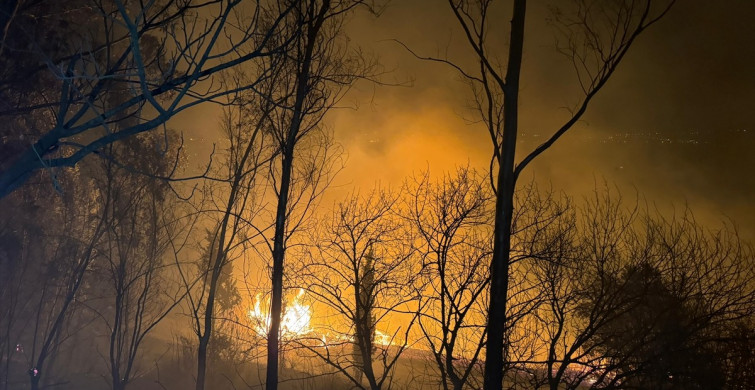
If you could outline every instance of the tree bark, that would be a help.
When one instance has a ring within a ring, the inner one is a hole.
[[[280,321],[282,312],[282,299],[287,212],[295,146],[298,139],[303,119],[305,102],[310,92],[310,79],[313,53],[328,10],[330,10],[330,0],[324,0],[320,8],[309,23],[306,30],[306,40],[304,54],[298,72],[296,82],[295,98],[291,122],[285,134],[282,155],[280,189],[278,194],[273,249],[272,291],[270,312],[271,322],[267,342],[268,351],[266,373],[266,390],[276,390],[278,382]],[[307,11],[314,11],[313,7]]]
[[[226,260],[227,249],[225,245],[226,238],[229,221],[238,191],[241,178],[238,174],[234,180],[231,190],[223,219],[221,223],[219,235],[212,244],[211,254],[216,250],[214,263],[211,268],[211,277],[207,301],[204,314],[204,333],[200,336],[198,341],[197,372],[196,390],[204,390],[206,378],[207,360],[207,353],[213,330],[215,298],[222,269]]]
[[[272,294],[270,311],[271,321],[267,342],[268,348],[266,375],[266,390],[277,390],[278,379],[280,322],[282,309],[282,293],[285,247],[284,243],[286,219],[293,155],[293,142],[283,155],[281,178],[281,186],[279,194],[275,225],[275,232],[273,250]]]
[[[504,128],[503,141],[499,156],[499,170],[497,178],[497,185],[493,256],[490,268],[491,280],[489,304],[488,328],[484,382],[485,390],[503,389],[504,360],[507,349],[505,339],[509,277],[509,267],[511,243],[511,225],[513,217],[513,202],[516,178],[514,162],[518,124],[518,98],[523,46],[526,5],[526,0],[515,0],[511,25],[511,36],[506,77],[504,89]]]

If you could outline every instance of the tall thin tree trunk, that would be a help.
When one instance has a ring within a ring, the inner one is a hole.
[[[278,198],[278,204],[276,214],[273,253],[272,292],[270,315],[271,319],[271,324],[268,334],[267,344],[268,348],[266,380],[266,390],[277,390],[278,379],[280,322],[282,309],[282,292],[285,248],[284,244],[286,219],[293,155],[293,143],[284,153],[282,164],[281,186]]]
[[[294,152],[303,120],[305,101],[310,92],[310,78],[313,54],[322,27],[327,13],[330,8],[330,0],[324,0],[315,17],[306,28],[306,42],[304,56],[298,71],[296,82],[296,91],[291,122],[284,137],[285,141],[283,147],[281,172],[280,189],[278,194],[274,236],[273,253],[272,290],[270,314],[271,322],[267,342],[268,352],[266,374],[266,390],[276,390],[278,385],[279,347],[280,322],[282,309],[282,299],[285,247],[287,211]]]
[[[197,377],[196,382],[196,390],[204,390],[206,380],[207,356],[207,348],[209,340],[209,337],[202,336],[199,341],[197,361],[198,365]]]
[[[113,328],[111,331],[109,349],[109,354],[111,370],[111,375],[113,390],[119,390],[121,381],[120,374],[120,350],[117,344],[118,335],[121,329],[121,316],[123,309],[122,305],[123,291],[122,287],[120,284],[122,274],[119,275],[115,304],[115,317],[113,323]],[[124,271],[119,268],[120,273]]]
[[[222,269],[226,260],[227,249],[226,244],[228,224],[231,217],[233,206],[239,189],[241,178],[237,171],[231,189],[226,207],[225,213],[221,222],[219,235],[214,240],[211,244],[210,257],[214,259],[211,269],[211,276],[204,316],[203,332],[198,340],[197,371],[196,390],[204,390],[206,378],[207,360],[207,353],[213,330],[214,312],[215,298]]]
[[[215,251],[214,262],[211,275],[210,286],[208,290],[208,296],[204,316],[204,332],[199,339],[197,362],[197,375],[196,390],[204,390],[205,386],[207,363],[207,353],[213,330],[215,297],[221,272],[226,259],[226,251],[225,244],[228,225],[232,209],[234,199],[238,190],[238,183],[240,179],[237,177],[232,188],[228,203],[222,223],[219,236],[216,239],[216,243],[212,243],[213,248],[210,252]]]
[[[509,255],[511,243],[510,239],[511,225],[513,206],[512,197],[508,196],[509,188],[506,184],[506,175],[502,166],[498,176],[497,188],[499,193],[496,200],[496,210],[494,236],[494,251],[490,268],[491,278],[489,305],[487,345],[486,354],[484,380],[484,389],[489,390],[502,388],[505,347],[504,342],[506,327],[506,316],[508,292]]]
[[[39,375],[35,375],[33,374],[35,373],[31,372],[29,373],[30,377],[30,389],[33,390],[39,390],[39,385],[40,377]]]
[[[493,256],[490,268],[491,278],[485,372],[484,373],[484,389],[489,390],[503,389],[504,360],[507,349],[505,342],[505,334],[507,327],[507,317],[506,313],[508,305],[509,272],[511,241],[511,225],[513,217],[513,202],[515,186],[514,160],[518,127],[518,98],[523,46],[526,5],[526,0],[515,0],[511,25],[511,36],[504,92],[504,125],[503,144],[501,149],[497,182]]]

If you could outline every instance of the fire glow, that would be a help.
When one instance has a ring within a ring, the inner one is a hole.
[[[329,333],[323,334],[316,332],[311,328],[312,310],[311,305],[304,303],[305,290],[300,289],[294,299],[284,305],[280,328],[281,338],[288,340],[316,336],[323,345],[341,344],[345,342],[354,343],[353,337],[341,334],[335,336]],[[271,324],[271,317],[269,311],[269,299],[263,304],[262,294],[258,294],[255,298],[254,308],[248,312],[248,316],[253,322],[253,330],[261,337],[267,337]],[[374,341],[375,345],[388,346],[398,345],[392,336],[375,329]]]
[[[304,295],[304,290],[301,288],[295,298],[284,306],[280,328],[282,338],[290,339],[303,336],[311,333],[310,323],[311,317],[311,306],[306,304],[301,301]],[[261,296],[259,293],[255,298],[254,308],[249,311],[249,316],[254,322],[253,326],[256,333],[261,336],[267,336],[271,325],[271,317],[269,311],[269,301],[265,304],[266,310],[262,310],[262,301]]]

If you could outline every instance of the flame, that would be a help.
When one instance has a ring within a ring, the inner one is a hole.
[[[310,336],[315,335],[324,346],[334,344],[339,344],[345,342],[354,342],[353,336],[345,335],[319,334],[311,328],[310,323],[312,316],[311,306],[302,302],[305,294],[304,290],[300,289],[294,299],[284,305],[284,311],[282,316],[280,329],[281,339],[291,340],[304,336]],[[270,329],[271,321],[269,310],[270,304],[268,300],[263,306],[262,294],[257,294],[253,309],[248,311],[248,316],[253,322],[252,328],[260,337],[266,337]],[[386,347],[399,345],[393,336],[375,329],[374,344]]]
[[[290,339],[311,333],[310,323],[311,317],[311,306],[300,302],[305,293],[301,288],[295,298],[284,306],[284,311],[281,319],[280,330],[281,338]],[[258,294],[255,298],[254,308],[249,311],[249,317],[254,321],[253,328],[260,336],[267,336],[272,321],[268,310],[262,310],[262,303],[261,294]],[[265,306],[269,307],[269,301]]]
[[[374,343],[378,345],[385,346],[391,346],[398,345],[394,339],[394,337],[388,334],[382,332],[378,330],[375,330]]]
[[[346,335],[342,334],[336,335],[328,334],[330,335],[322,335],[320,339],[323,346],[330,345],[348,343],[354,343],[355,339],[353,335]],[[384,346],[382,347],[397,346],[401,344],[392,336],[378,330],[375,330],[374,340],[373,338],[374,345]]]

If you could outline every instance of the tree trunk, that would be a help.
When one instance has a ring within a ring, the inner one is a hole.
[[[215,261],[213,266],[205,311],[204,316],[204,332],[199,338],[197,362],[197,375],[196,390],[204,390],[205,386],[207,363],[207,353],[213,330],[214,310],[215,299],[218,283],[225,260],[225,250],[224,245],[226,238],[226,231],[231,212],[233,201],[229,200],[227,208],[221,226],[220,233],[215,243],[211,244],[216,251],[215,256]],[[238,184],[238,180],[234,182],[229,199],[235,199]]]
[[[41,378],[40,377],[39,372],[35,373],[31,370],[29,374],[30,376],[30,389],[33,390],[39,390],[39,382]]]
[[[211,269],[211,277],[204,314],[204,320],[203,333],[199,336],[198,341],[197,369],[196,390],[204,390],[205,386],[207,363],[207,353],[213,330],[214,310],[215,298],[218,286],[218,282],[226,259],[227,248],[225,243],[227,234],[228,225],[230,220],[242,177],[239,173],[240,167],[235,174],[225,211],[223,218],[220,224],[220,230],[218,235],[211,244],[210,257],[214,259]],[[242,166],[247,156],[247,154],[242,162]],[[198,328],[198,333],[202,330]]]
[[[198,368],[196,382],[196,390],[204,390],[206,380],[207,356],[207,348],[209,341],[209,337],[204,336],[199,339],[197,362]],[[207,329],[205,329],[205,335],[210,336],[207,333]]]
[[[498,177],[494,237],[494,249],[492,261],[490,268],[491,279],[488,322],[487,326],[488,330],[484,379],[484,389],[489,390],[502,388],[505,349],[504,340],[506,328],[506,316],[508,292],[509,255],[511,243],[511,226],[513,207],[513,193],[505,180],[514,172],[508,171],[510,175],[505,175],[506,171],[501,167]],[[504,154],[504,158],[508,155]]]
[[[284,138],[286,143],[283,145],[280,187],[276,214],[273,251],[272,255],[273,259],[271,309],[270,308],[271,322],[267,342],[268,352],[266,374],[266,390],[276,390],[278,383],[279,349],[279,337],[282,306],[282,295],[285,249],[286,220],[295,146],[298,139],[304,114],[304,103],[310,92],[310,78],[313,54],[321,29],[327,13],[330,8],[330,0],[324,0],[317,14],[306,30],[306,45],[303,59],[297,75],[295,97],[291,121]]]
[[[123,310],[122,304],[123,292],[120,283],[118,283],[115,304],[115,316],[110,336],[109,351],[109,355],[113,390],[119,390],[120,386],[119,385],[121,381],[120,374],[120,370],[119,347],[117,341],[120,330],[121,315]],[[122,281],[119,277],[118,282]]]
[[[266,380],[266,390],[277,390],[278,378],[279,354],[279,336],[282,307],[282,292],[285,248],[284,244],[286,219],[293,155],[293,138],[283,155],[281,178],[281,186],[279,194],[276,215],[273,251],[272,293],[270,314],[271,318],[271,324],[268,334],[267,344],[268,348]]]
[[[518,127],[518,97],[523,45],[526,4],[526,0],[515,0],[514,5],[508,63],[504,91],[504,127],[503,142],[500,152],[499,168],[497,184],[493,256],[490,267],[491,283],[490,290],[486,358],[484,376],[484,389],[489,390],[503,389],[504,360],[507,349],[505,342],[505,335],[507,328],[507,305],[509,281],[509,267],[511,243],[511,226],[513,215],[513,202],[515,186],[514,160]]]

